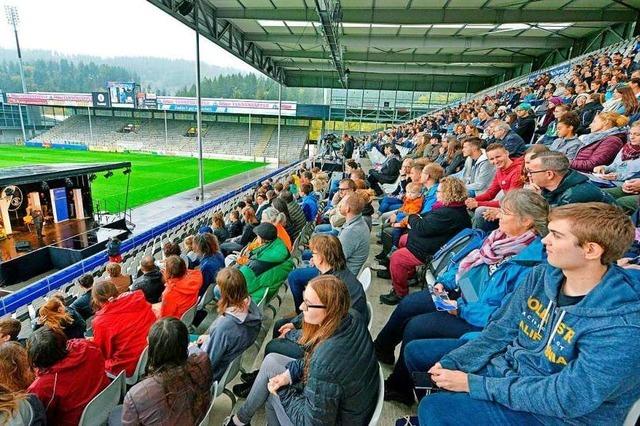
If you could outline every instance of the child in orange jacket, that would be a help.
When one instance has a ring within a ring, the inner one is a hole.
[[[398,247],[399,240],[408,224],[408,217],[412,214],[418,214],[422,210],[424,198],[421,184],[416,182],[412,183],[409,183],[406,188],[406,193],[404,197],[403,204],[398,211],[404,214],[404,218],[399,222],[394,223],[391,227],[395,228],[392,233],[393,246]]]

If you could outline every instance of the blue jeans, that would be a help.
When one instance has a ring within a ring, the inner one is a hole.
[[[444,356],[453,350],[467,343],[467,340],[457,339],[423,339],[410,342],[406,345],[404,353],[404,359],[405,365],[409,373],[418,372],[426,372]]]
[[[296,312],[300,314],[300,306],[303,300],[303,292],[308,282],[320,274],[319,270],[314,267],[308,267],[304,268],[298,268],[293,270],[289,275],[287,281],[293,297],[295,306]]]
[[[395,197],[386,196],[380,201],[379,210],[380,214],[390,211],[395,210],[401,207],[403,203],[401,200]]]
[[[469,393],[457,393],[444,391],[429,395],[422,399],[418,407],[419,425],[425,426],[454,425],[458,426],[473,425],[483,425],[487,424],[500,425],[539,426],[543,424],[532,414],[518,411],[514,411],[498,403],[470,398]]]
[[[330,224],[320,224],[315,227],[314,232],[316,234],[327,234],[335,236],[338,236],[339,231],[338,230],[333,228]]]

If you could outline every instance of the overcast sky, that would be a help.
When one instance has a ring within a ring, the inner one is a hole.
[[[195,32],[145,0],[0,0],[0,47],[15,49],[14,36],[5,16],[4,5],[13,5],[18,8],[20,20],[19,29],[20,44],[23,49],[45,49],[67,54],[86,54],[104,57],[119,56],[150,56],[168,58],[195,60]],[[254,71],[251,67],[208,40],[201,37],[201,60],[215,65],[237,68],[243,71]]]

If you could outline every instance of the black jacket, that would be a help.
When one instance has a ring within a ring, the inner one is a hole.
[[[226,228],[220,227],[222,228],[215,228],[213,229],[213,233],[216,237],[221,245],[227,238],[229,238],[229,232]]]
[[[408,221],[410,228],[407,241],[407,249],[415,256],[419,259],[424,262],[456,234],[462,230],[471,227],[471,222],[465,206],[460,207],[442,207],[431,211],[422,216],[418,215],[410,215]]]
[[[355,319],[349,314],[338,327],[335,334],[319,345],[312,354],[309,363],[307,380],[305,384],[301,381],[304,369],[304,358],[290,362],[287,366],[291,374],[293,384],[278,391],[284,410],[292,423],[298,426],[315,425],[367,425],[375,409],[379,385],[379,369],[370,335],[365,324]]]
[[[602,105],[596,102],[588,102],[583,108],[580,112],[579,116],[580,120],[580,125],[576,132],[579,135],[591,133],[589,127],[598,112],[602,111],[603,107]]]
[[[135,279],[131,287],[131,291],[141,289],[143,292],[148,303],[154,304],[160,302],[162,293],[165,287],[164,283],[164,279],[160,271],[156,269],[146,273]]]
[[[85,320],[91,317],[94,313],[91,307],[91,291],[89,290],[83,294],[78,297],[70,306],[72,308]]]
[[[526,117],[522,118],[519,117],[512,125],[512,130],[516,132],[524,141],[526,144],[530,144],[535,130],[535,118],[531,116]]]
[[[345,160],[347,159],[351,159],[353,155],[354,149],[354,144],[353,140],[350,139],[344,143],[343,149],[343,153]]]
[[[241,221],[237,221],[235,222],[231,222],[226,225],[227,229],[229,235],[228,238],[233,238],[242,234],[242,225]]]
[[[547,201],[551,207],[561,206],[567,204],[591,202],[602,202],[610,204],[615,204],[615,200],[608,194],[604,192],[590,181],[588,177],[574,170],[570,170],[563,178],[559,186],[555,190],[551,191],[543,189],[541,194]]]
[[[370,174],[374,176],[378,182],[383,183],[392,183],[396,181],[400,173],[402,162],[395,156],[388,159],[384,164],[380,171],[371,171]]]

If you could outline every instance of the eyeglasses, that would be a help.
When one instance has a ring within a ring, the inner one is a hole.
[[[526,173],[528,175],[530,175],[538,173],[550,171],[551,170],[545,169],[543,170],[535,171],[527,170]]]
[[[339,191],[346,191],[350,190],[350,188],[339,188]]]
[[[308,300],[304,299],[303,300],[303,304],[302,302],[301,307],[302,311],[309,311],[307,310],[311,308],[314,309],[326,309],[326,305],[310,304]]]

